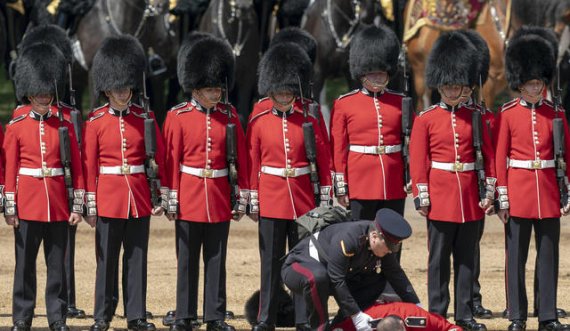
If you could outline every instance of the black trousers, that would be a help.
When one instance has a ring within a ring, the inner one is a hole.
[[[67,296],[65,277],[64,260],[68,234],[68,223],[64,221],[60,222],[45,222],[20,220],[19,227],[14,229],[15,241],[15,254],[16,260],[14,280],[12,313],[14,321],[23,320],[29,323],[33,320],[37,290],[36,261],[40,245],[43,240],[44,257],[47,268],[47,277],[45,295],[47,318],[50,326],[53,322],[66,320]]]
[[[473,301],[473,288],[474,252],[479,232],[481,221],[476,221],[460,223],[427,220],[429,253],[428,260],[428,291],[429,311],[446,317],[450,301],[449,283],[450,279],[450,257],[453,256],[454,283],[455,298],[454,303],[455,321],[472,319]]]
[[[122,219],[100,217],[97,222],[96,229],[96,249],[97,261],[94,316],[95,320],[111,321],[113,316],[113,295],[121,245],[124,247],[124,253],[125,273],[127,277],[125,301],[127,301],[125,314],[128,321],[146,318],[147,261],[148,244],[150,225],[150,217]]]
[[[539,316],[538,320],[542,322],[557,319],[556,313],[557,288],[559,261],[560,219],[556,218],[539,220],[511,217],[505,228],[507,248],[507,263],[506,267],[507,281],[507,306],[510,320],[519,319],[526,319],[528,315],[528,301],[526,293],[525,278],[526,266],[532,230],[534,226],[537,254],[537,283]]]
[[[76,305],[75,275],[75,269],[74,265],[75,257],[75,240],[76,236],[77,226],[68,226],[68,237],[66,250],[65,255],[65,269],[66,275],[67,295],[68,301],[67,303],[68,307],[75,307]]]
[[[282,259],[286,251],[286,245],[291,249],[298,242],[297,227],[296,223],[291,220],[264,218],[261,218],[258,223],[259,233],[259,245],[261,265],[261,283],[260,288],[259,311],[257,319],[258,322],[264,322],[271,325],[275,325],[277,312],[277,303],[274,299],[278,289],[281,284],[281,268],[283,263]],[[308,323],[307,310],[303,296],[294,295],[293,298],[295,306],[295,320],[296,324]]]
[[[197,319],[200,252],[203,246],[204,280],[204,301],[203,305],[204,323],[218,320],[224,320],[226,309],[226,266],[227,244],[230,226],[230,222],[214,223],[206,223],[177,220],[176,225],[177,277],[176,319]]]
[[[485,219],[483,219],[480,224],[479,233],[474,253],[474,259],[475,265],[474,263],[473,280],[474,278],[473,285],[473,305],[474,307],[478,306],[482,306],[481,283],[480,285],[479,279],[481,267],[480,258],[480,244],[484,231]]]

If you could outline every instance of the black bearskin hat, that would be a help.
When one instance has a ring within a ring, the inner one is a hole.
[[[542,81],[548,85],[552,81],[556,67],[556,57],[555,57],[557,46],[553,48],[553,43],[544,38],[547,32],[536,33],[536,29],[543,30],[540,28],[533,28],[531,29],[522,29],[516,33],[511,40],[506,50],[505,60],[506,66],[506,76],[509,86],[513,90],[518,91],[520,86],[530,80],[537,79]]]
[[[297,27],[288,27],[279,31],[272,39],[270,43],[270,47],[282,42],[290,42],[295,43],[303,49],[308,55],[312,63],[314,63],[316,58],[317,47],[317,43],[314,37],[308,32]]]
[[[477,50],[477,54],[478,58],[475,64],[477,67],[477,74],[476,85],[479,85],[479,77],[481,77],[481,83],[483,84],[487,81],[489,71],[490,63],[490,52],[488,46],[486,42],[479,33],[473,30],[460,30],[459,32],[469,39],[469,40]]]
[[[27,101],[25,97],[43,94],[48,94],[55,95],[55,85],[57,81],[58,91],[62,91],[65,84],[65,76],[67,67],[65,58],[59,49],[50,44],[34,44],[23,49],[21,54],[16,61],[16,70],[14,80],[17,99],[23,102]]]
[[[400,45],[397,37],[394,32],[385,26],[375,27],[377,26],[369,26],[355,35],[350,44],[349,61],[350,71],[352,78],[357,80],[365,74],[376,71],[384,71],[388,73],[390,77],[394,76],[398,69],[398,59],[400,51]]]
[[[124,88],[129,88],[134,91],[142,89],[143,72],[146,70],[146,59],[144,51],[139,41],[135,38],[129,35],[123,35],[109,37],[104,40],[102,45],[96,53],[94,57],[91,72],[95,95],[97,96],[106,91]]]
[[[299,85],[299,79],[304,92],[309,90],[309,84],[312,78],[312,65],[309,57],[305,51],[295,43],[287,42],[283,42],[273,46],[265,53],[258,66],[258,91],[260,95],[267,95],[271,92],[282,91],[291,91],[295,96],[300,96]]]
[[[235,70],[235,58],[231,48],[227,42],[219,38],[212,35],[206,35],[202,33],[195,33],[185,40],[179,51],[177,71],[179,83],[187,94],[196,89],[211,87],[225,87],[227,79],[228,87],[231,89],[233,85]]]
[[[517,30],[514,34],[512,38],[516,38],[521,35],[535,34],[541,37],[546,41],[547,41],[552,48],[556,60],[558,57],[558,49],[559,45],[558,38],[555,32],[551,29],[536,26],[532,26],[524,25]]]
[[[477,55],[477,50],[467,37],[461,33],[456,31],[452,31],[441,35],[436,41],[428,57],[425,76],[426,78],[426,84],[429,88],[434,89],[444,85],[452,85],[456,84],[466,86],[475,86],[478,82],[478,72],[480,69],[476,63],[479,59]]]
[[[18,46],[21,51],[32,44],[41,43],[45,43],[53,45],[59,49],[65,58],[67,63],[71,63],[73,60],[73,55],[71,43],[65,31],[59,26],[52,24],[47,24],[34,27],[24,35],[22,40]]]

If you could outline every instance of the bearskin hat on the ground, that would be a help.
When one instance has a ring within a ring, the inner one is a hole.
[[[357,80],[367,73],[378,71],[386,71],[391,78],[396,74],[398,67],[398,59],[400,51],[400,45],[397,37],[394,32],[385,26],[375,27],[377,26],[369,26],[355,35],[350,44],[349,61],[350,72],[353,79]]]
[[[28,102],[26,97],[47,94],[55,95],[56,81],[58,86],[58,91],[63,91],[63,87],[65,83],[65,76],[67,67],[65,58],[58,48],[50,44],[33,44],[23,50],[16,63],[16,72],[14,78],[17,99],[23,102]]]
[[[277,306],[276,327],[295,327],[295,316],[293,300],[291,296],[281,284],[275,294]],[[257,316],[259,308],[259,300],[260,292],[258,289],[247,301],[244,308],[246,320],[252,325],[257,324]]]
[[[548,84],[552,81],[556,67],[557,43],[544,38],[548,35],[548,31],[539,31],[546,29],[536,28],[523,28],[516,33],[511,40],[506,50],[506,56],[505,60],[506,70],[506,77],[511,89],[517,91],[521,85],[530,80],[536,79],[541,80]]]
[[[260,62],[258,68],[258,91],[260,95],[267,95],[271,92],[282,91],[289,91],[298,96],[300,95],[299,86],[299,81],[304,92],[309,90],[309,84],[312,78],[312,65],[309,57],[305,51],[295,43],[288,42],[284,42],[275,45],[266,52]]]
[[[489,71],[490,63],[490,52],[488,46],[486,42],[479,33],[473,30],[461,30],[458,31],[468,38],[470,42],[474,45],[477,50],[478,59],[475,63],[478,69],[476,70],[478,71],[476,84],[479,85],[479,76],[481,79],[481,83],[483,84],[487,81]]]
[[[18,47],[19,47],[20,51],[33,44],[40,43],[51,44],[59,49],[65,58],[67,63],[72,63],[73,57],[71,43],[65,31],[59,26],[52,24],[45,25],[42,25],[32,28],[24,36]]]
[[[135,38],[129,35],[122,35],[109,37],[104,40],[102,45],[96,53],[94,57],[91,72],[95,95],[99,95],[105,91],[116,89],[129,88],[135,91],[142,89],[142,83],[143,73],[146,69],[146,59],[144,51],[139,41]]]
[[[473,86],[478,83],[478,67],[475,62],[478,61],[477,50],[467,37],[458,31],[453,31],[442,34],[436,41],[428,57],[425,76],[427,86],[432,89],[436,89],[440,86],[447,85],[454,85]]]
[[[186,39],[181,48],[178,55],[178,65],[177,69],[179,82],[185,92],[188,93],[195,89],[210,87],[225,87],[227,80],[228,86],[231,89],[233,85],[235,68],[235,58],[231,48],[227,42],[212,35],[197,34],[193,34],[192,37]]]
[[[270,47],[282,42],[290,42],[298,44],[308,55],[312,63],[314,63],[316,58],[317,47],[317,43],[314,37],[308,32],[297,27],[288,27],[279,31],[272,39],[270,43]]]

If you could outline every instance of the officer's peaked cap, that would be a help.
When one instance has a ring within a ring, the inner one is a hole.
[[[287,42],[283,42],[274,45],[264,54],[258,66],[258,91],[260,95],[267,95],[271,92],[283,91],[287,91],[291,92],[295,95],[300,96],[299,85],[299,81],[304,92],[308,91],[310,82],[312,78],[312,64],[309,57],[305,51],[295,43]]]
[[[481,83],[483,84],[487,81],[489,71],[490,63],[490,52],[486,41],[482,37],[479,33],[474,30],[459,30],[458,32],[462,34],[469,39],[469,40],[477,50],[476,54],[478,58],[474,64],[477,68],[476,86],[479,84],[479,78],[481,78]]]
[[[106,38],[97,52],[94,57],[91,72],[95,95],[98,95],[103,92],[118,89],[129,88],[133,90],[140,90],[142,86],[143,73],[146,69],[146,60],[145,53],[141,44],[137,39],[129,35],[121,35]]]
[[[349,60],[349,66],[351,75],[353,79],[358,79],[368,73],[378,71],[386,71],[391,78],[396,74],[398,67],[398,59],[400,51],[400,44],[396,35],[392,30],[383,25],[379,27],[373,25],[368,27],[357,33],[350,43]]]
[[[527,27],[523,27],[516,33],[510,41],[506,50],[505,62],[506,66],[506,76],[509,86],[513,90],[518,91],[519,87],[530,80],[537,79],[543,81],[548,85],[553,79],[556,67],[556,57],[558,45],[555,39],[551,37],[546,37],[551,34],[545,29],[536,27],[531,28]]]
[[[429,88],[434,89],[444,85],[453,85],[474,86],[479,82],[478,73],[479,69],[476,63],[479,59],[477,55],[477,49],[464,34],[457,31],[453,31],[444,33],[437,39],[428,57],[425,76],[426,78],[426,84]]]
[[[282,42],[290,42],[295,43],[301,47],[305,51],[309,57],[312,63],[314,63],[316,59],[317,47],[317,43],[315,39],[311,34],[304,30],[297,27],[286,27],[278,32],[271,40],[269,47]]]
[[[401,241],[410,237],[412,233],[412,229],[410,225],[403,217],[403,216],[391,209],[385,208],[381,208],[377,213],[373,224],[376,230],[382,234],[388,247],[395,253],[399,248],[399,245]]]
[[[32,28],[24,35],[22,40],[19,45],[20,52],[22,52],[25,48],[37,43],[41,43],[50,44],[58,48],[62,53],[65,58],[67,63],[71,63],[73,60],[73,56],[71,44],[66,32],[60,27],[54,24],[44,24]]]
[[[179,83],[187,94],[196,89],[211,87],[220,87],[225,88],[227,80],[228,88],[232,89],[235,69],[235,58],[232,50],[229,44],[224,40],[209,34],[199,33],[192,34],[184,41],[178,54],[178,65],[177,70]]]
[[[26,97],[47,94],[55,95],[56,87],[56,81],[61,96],[65,82],[67,68],[65,58],[58,48],[50,44],[33,44],[23,50],[18,58],[16,62],[16,70],[14,80],[17,99],[24,102]]]

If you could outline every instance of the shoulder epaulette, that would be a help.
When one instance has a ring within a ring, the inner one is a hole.
[[[337,100],[339,100],[345,97],[355,94],[359,92],[359,89],[354,89],[356,90],[353,90],[349,92],[338,97]]]
[[[63,107],[65,107],[70,109],[74,108],[72,106],[62,101],[59,101],[59,104]]]
[[[349,257],[351,257],[355,255],[355,253],[347,251],[345,244],[343,240],[341,240],[340,243],[341,248],[344,256]]]
[[[268,110],[265,110],[259,113],[252,117],[249,121],[249,123],[251,123],[256,119],[262,116],[263,115],[267,114],[271,112],[271,109],[266,109]]]
[[[554,110],[559,112],[564,112],[564,108],[560,105],[558,105],[558,109],[556,110],[556,107],[555,107],[553,102],[549,100],[543,100],[543,103],[550,107]]]
[[[109,104],[107,103],[103,105],[92,110],[92,114],[93,113],[97,111],[102,109],[103,108],[107,107]]]
[[[517,98],[514,99],[504,104],[501,108],[501,112],[502,112],[511,108],[517,104],[518,104],[519,99]]]
[[[264,97],[260,99],[256,102],[259,103],[260,103],[270,98],[268,97]]]
[[[420,116],[421,116],[430,111],[436,109],[438,105],[436,104],[434,105],[433,105],[422,111],[417,115]]]
[[[9,125],[11,125],[24,119],[27,115],[28,114],[24,114],[22,115],[21,115],[11,120],[8,124]]]
[[[192,111],[193,110],[195,106],[192,104],[187,103],[183,105],[179,105],[180,107],[177,106],[176,110],[176,115],[177,115]]]
[[[90,118],[89,119],[90,123],[91,122],[104,116],[107,112],[100,112],[96,114],[95,114]]]
[[[401,92],[389,89],[386,88],[385,91],[387,93],[400,96],[403,97],[405,97],[405,94]]]
[[[232,106],[231,104],[221,103],[220,102],[217,106],[217,110],[226,115],[228,114],[228,107],[231,111]],[[230,117],[232,117],[232,115],[230,112]]]
[[[15,109],[18,109],[23,107],[27,105],[23,104],[19,104],[21,105],[17,105]]]
[[[188,103],[189,102],[183,102],[173,107],[169,110],[169,112],[172,111],[176,111],[180,109],[185,107]]]

